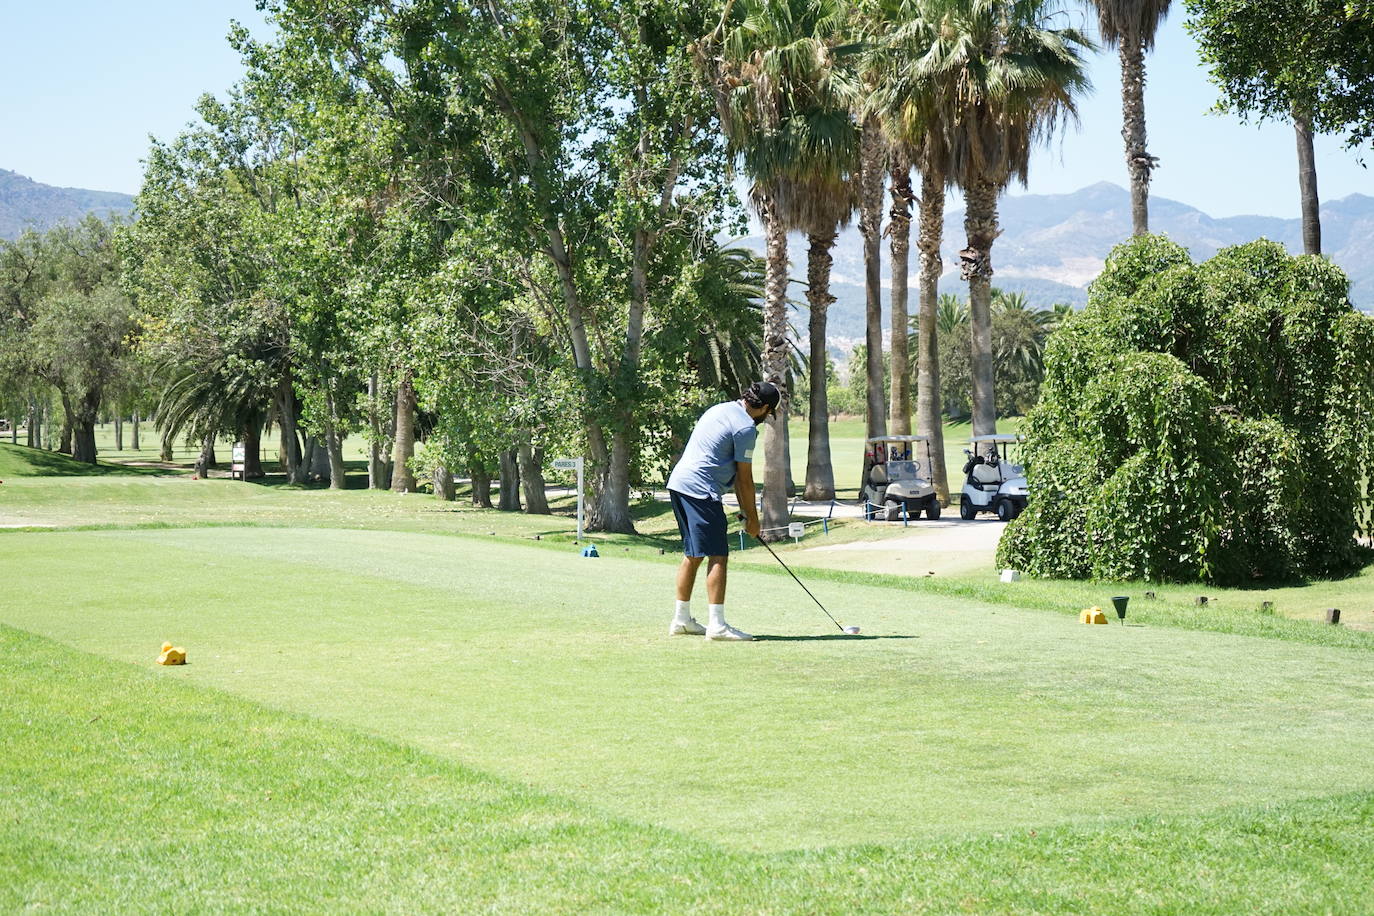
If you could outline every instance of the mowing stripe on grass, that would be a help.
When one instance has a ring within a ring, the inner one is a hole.
[[[606,557],[595,561],[515,544],[408,534],[314,529],[194,530],[39,534],[19,540],[16,568],[23,570],[0,619],[121,660],[148,665],[163,637],[188,646],[193,664],[166,676],[227,689],[275,707],[320,716],[525,781],[624,817],[684,830],[744,850],[929,838],[975,830],[1094,822],[1142,813],[1191,812],[1229,804],[1309,796],[1371,786],[1374,778],[1349,763],[1374,751],[1374,678],[1365,653],[1173,630],[1081,626],[1064,618],[886,589],[847,586],[827,604],[878,638],[794,640],[727,646],[664,637],[671,572],[664,564]],[[732,615],[738,623],[774,634],[821,636],[831,627],[787,578],[732,572]]]
[[[1207,817],[1145,818],[1087,831],[1061,827],[996,832],[943,842],[875,845],[759,856],[735,853],[675,833],[615,819],[429,755],[307,718],[278,712],[147,669],[112,662],[0,625],[0,827],[0,910],[59,909],[70,912],[271,911],[846,913],[937,912],[1026,913],[1137,912],[1368,913],[1374,904],[1366,867],[1374,857],[1374,793],[1349,794],[1324,800],[1238,809]]]

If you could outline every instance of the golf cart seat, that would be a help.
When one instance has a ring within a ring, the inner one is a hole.
[[[870,471],[870,482],[876,486],[881,486],[890,483],[885,464],[875,464]]]
[[[970,476],[973,481],[982,486],[992,485],[995,487],[1001,483],[1001,472],[997,466],[985,464],[977,464],[970,470]]]

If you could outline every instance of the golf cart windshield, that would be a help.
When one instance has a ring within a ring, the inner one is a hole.
[[[887,462],[887,474],[889,481],[896,481],[914,478],[918,476],[919,462],[906,460],[897,460]]]

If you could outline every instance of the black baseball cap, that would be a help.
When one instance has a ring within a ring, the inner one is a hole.
[[[778,388],[768,381],[759,381],[751,384],[742,397],[750,406],[755,407],[767,406],[772,411],[776,411],[781,399],[781,394]]]

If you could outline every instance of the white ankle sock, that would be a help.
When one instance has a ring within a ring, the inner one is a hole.
[[[718,628],[726,626],[723,604],[708,604],[709,616],[709,627]]]
[[[690,601],[677,600],[676,603],[674,623],[685,623],[691,618],[690,609]]]

